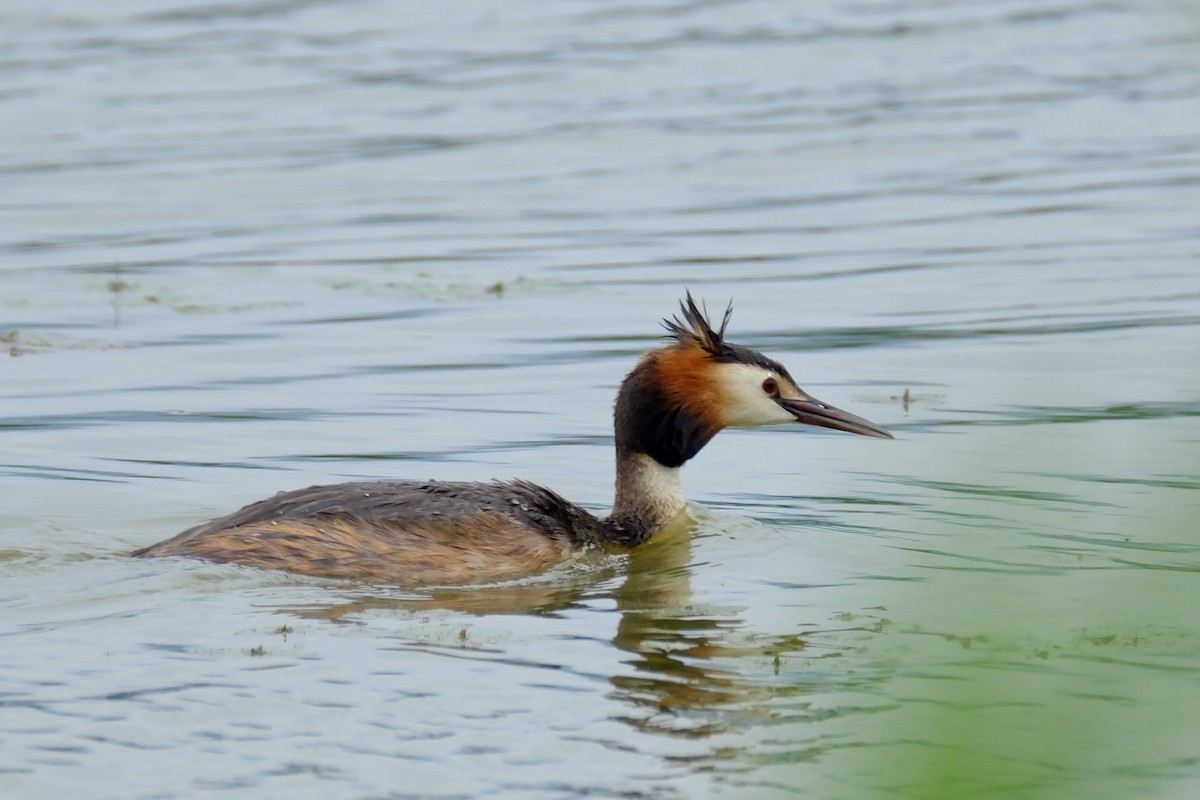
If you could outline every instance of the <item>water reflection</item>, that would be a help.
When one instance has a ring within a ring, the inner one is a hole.
[[[364,594],[330,604],[322,603],[289,607],[281,610],[305,618],[341,621],[370,612],[391,611],[415,613],[441,610],[476,615],[515,614],[552,615],[569,608],[579,606],[588,590],[614,576],[619,568],[614,562],[606,565],[571,565],[550,575],[525,581],[491,586],[443,587],[420,591],[397,590],[383,594],[377,589],[367,589]]]
[[[720,659],[771,658],[777,673],[781,655],[802,649],[804,645],[798,634],[735,643],[744,621],[733,614],[713,613],[693,606],[690,579],[693,530],[675,529],[665,533],[631,556],[625,581],[613,592],[621,616],[613,644],[636,657],[630,663],[635,673],[613,676],[614,695],[647,714],[641,717],[627,716],[624,721],[642,730],[673,735],[704,736],[726,729],[729,719],[698,713],[769,697],[770,691],[755,682],[752,671],[742,671],[720,666]]]
[[[843,657],[845,651],[824,641],[810,641],[800,632],[762,634],[752,631],[737,610],[696,606],[691,589],[694,535],[704,536],[702,527],[670,531],[630,557],[625,580],[613,593],[621,615],[613,645],[633,656],[631,673],[612,675],[613,695],[635,710],[621,719],[639,731],[690,739],[715,739],[709,749],[686,760],[740,765],[772,758],[794,760],[825,746],[820,731],[807,726],[776,741],[773,753],[761,752],[720,739],[721,735],[761,727],[814,722],[852,710],[848,706],[832,707],[826,703],[833,693],[881,680],[841,670],[815,669],[824,659]]]
[[[492,586],[440,588],[417,592],[379,594],[378,590],[337,603],[289,607],[285,610],[300,617],[345,622],[372,612],[419,614],[436,610],[473,615],[520,614],[551,616],[613,600],[619,616],[611,644],[630,657],[606,678],[613,690],[608,695],[629,708],[615,718],[639,732],[689,740],[711,739],[765,725],[808,724],[862,709],[858,704],[829,704],[830,695],[880,683],[882,674],[823,667],[823,660],[844,658],[847,650],[824,639],[811,643],[799,632],[764,634],[751,631],[737,609],[698,605],[691,589],[695,570],[704,564],[695,560],[696,537],[715,535],[711,522],[686,519],[670,527],[641,548],[624,555],[597,555],[530,582]],[[715,740],[711,746],[686,758],[708,762],[757,761],[762,755]],[[813,750],[821,736],[808,729],[793,736],[784,751]],[[427,642],[424,629],[414,639],[417,646],[443,649],[447,641]],[[840,630],[871,631],[856,616]],[[469,650],[476,647],[463,626],[457,646]],[[572,670],[587,668],[573,663]]]

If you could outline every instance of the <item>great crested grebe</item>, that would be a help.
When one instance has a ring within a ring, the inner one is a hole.
[[[726,309],[720,328],[715,331],[688,292],[680,317],[663,320],[669,344],[646,353],[623,381],[615,403],[616,488],[613,512],[601,519],[546,488],[521,480],[487,482],[369,482],[316,486],[278,494],[132,554],[136,556],[185,556],[326,577],[413,584],[486,582],[534,574],[564,559],[574,550],[590,546],[631,548],[643,543],[684,511],[685,503],[679,469],[721,429],[797,422],[880,438],[893,438],[883,427],[812,398],[800,388],[781,364],[751,349],[724,341],[733,304]]]

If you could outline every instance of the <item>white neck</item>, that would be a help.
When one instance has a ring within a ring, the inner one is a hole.
[[[646,454],[634,452],[618,452],[616,475],[616,492],[611,519],[615,521],[627,521],[640,523],[651,536],[682,512],[686,504],[679,468],[665,467]]]

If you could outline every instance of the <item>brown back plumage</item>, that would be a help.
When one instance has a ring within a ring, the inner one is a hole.
[[[132,554],[147,557],[179,555],[328,577],[361,579],[408,585],[491,581],[531,574],[562,560],[572,549],[590,544],[613,543],[641,534],[598,518],[550,490],[525,481],[489,482],[374,482],[315,486],[276,495]]]

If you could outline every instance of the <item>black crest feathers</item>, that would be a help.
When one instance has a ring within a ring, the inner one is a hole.
[[[674,338],[679,345],[697,345],[714,357],[729,356],[729,347],[724,340],[724,334],[732,313],[732,302],[727,306],[719,329],[714,331],[707,317],[706,305],[702,308],[697,306],[692,296],[688,290],[685,300],[680,302],[682,316],[664,319],[662,325],[668,332],[668,338]]]
[[[732,301],[726,309],[720,327],[714,331],[707,317],[707,311],[705,305],[697,306],[689,291],[681,303],[682,319],[678,317],[664,319],[662,324],[668,332],[668,338],[673,339],[679,347],[699,346],[712,360],[719,362],[752,364],[773,371],[794,383],[786,368],[776,361],[750,348],[727,342],[724,335],[732,313]]]

